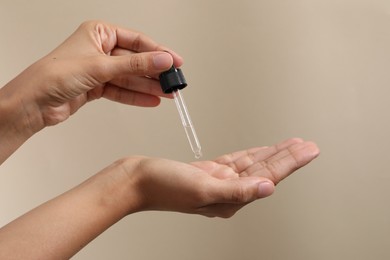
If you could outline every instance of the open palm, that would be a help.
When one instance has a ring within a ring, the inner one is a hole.
[[[240,151],[229,154],[226,154],[213,161],[194,162],[192,164],[207,172],[214,177],[222,179],[228,179],[249,176],[257,176],[266,178],[270,180],[275,184],[278,183],[296,170],[304,166],[318,156],[319,150],[315,143],[304,141],[298,138],[291,138],[276,145],[259,147]]]
[[[129,175],[138,191],[138,197],[141,207],[137,210],[156,210],[175,211],[209,216],[230,217],[241,208],[247,204],[257,199],[267,197],[273,193],[274,185],[278,183],[296,170],[305,165],[318,156],[319,152],[318,147],[314,143],[295,138],[270,147],[259,147],[224,155],[212,161],[204,161],[194,162],[189,164],[170,160],[155,158],[141,158],[136,171],[129,171]]]

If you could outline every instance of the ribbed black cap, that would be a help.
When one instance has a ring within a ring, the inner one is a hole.
[[[187,85],[186,81],[182,72],[181,69],[172,66],[169,70],[162,73],[159,76],[161,87],[164,93],[171,93],[176,90],[185,88]]]

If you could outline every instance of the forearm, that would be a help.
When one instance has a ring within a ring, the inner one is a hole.
[[[75,254],[87,244],[112,225],[128,214],[133,212],[138,208],[136,196],[128,175],[123,170],[122,162],[117,162],[75,188],[36,208],[0,229],[0,259],[68,259]],[[132,159],[130,163],[136,163],[136,159]],[[127,160],[127,167],[129,167],[129,160]]]

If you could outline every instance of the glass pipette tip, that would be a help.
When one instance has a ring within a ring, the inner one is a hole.
[[[202,156],[201,147],[194,127],[189,114],[185,103],[182,95],[179,89],[178,89],[174,91],[173,90],[173,95],[176,106],[179,113],[182,124],[185,130],[186,135],[196,159],[198,159]]]

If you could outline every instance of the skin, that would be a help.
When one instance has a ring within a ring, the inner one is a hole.
[[[319,155],[319,150],[315,143],[293,138],[269,147],[257,147],[224,155],[213,160],[189,163],[183,163],[166,159],[137,156],[122,158],[71,190],[39,206],[0,229],[0,259],[68,259],[109,227],[124,217],[135,212],[154,210],[172,211],[214,217],[228,218],[249,203],[272,194],[276,184],[301,167],[307,164]],[[161,97],[171,97],[162,93],[156,76],[168,69],[174,64],[179,67],[184,62],[178,54],[160,45],[141,33],[98,21],[90,21],[84,23],[60,46],[24,71],[0,90],[0,165],[29,138],[42,129],[64,121],[81,107],[91,101],[100,98],[106,98],[123,104],[149,107],[158,105]]]

